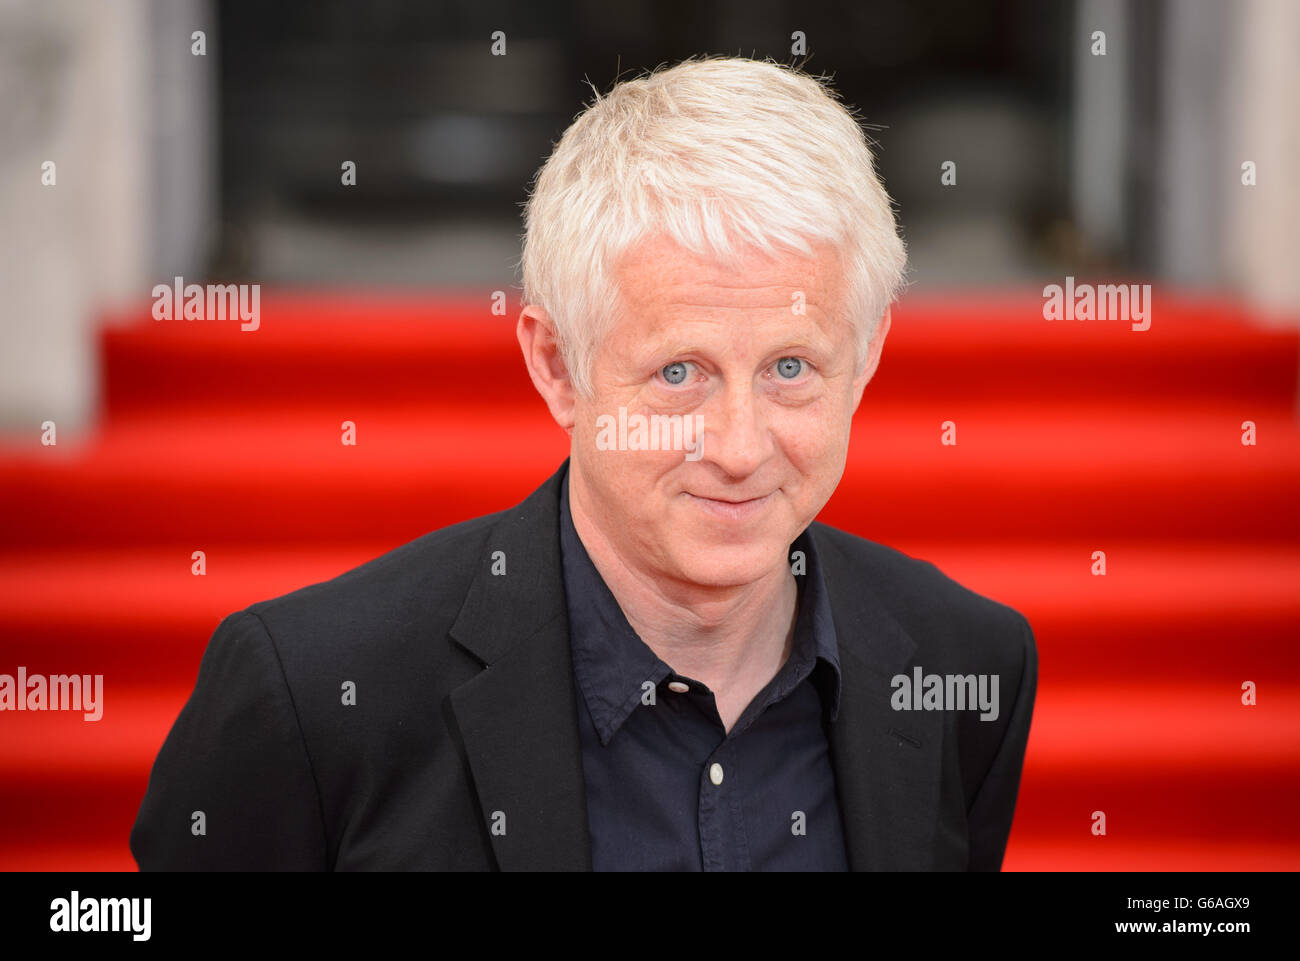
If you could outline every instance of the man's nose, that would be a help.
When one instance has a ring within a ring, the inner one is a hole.
[[[722,469],[730,477],[744,477],[754,473],[771,454],[773,443],[761,403],[756,399],[751,385],[729,387],[701,412],[702,418],[702,456]]]

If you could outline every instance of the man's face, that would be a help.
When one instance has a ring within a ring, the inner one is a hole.
[[[739,271],[730,271],[657,237],[637,247],[617,265],[615,276],[622,293],[623,317],[598,349],[592,369],[593,400],[575,399],[571,483],[583,511],[628,564],[655,577],[690,585],[729,586],[752,582],[788,563],[788,546],[822,509],[843,475],[852,415],[875,362],[859,372],[855,365],[854,332],[843,310],[848,287],[834,247],[817,248],[817,257],[748,255]],[[630,447],[638,417],[669,416],[688,431],[698,425],[699,446],[693,450],[618,450],[620,409],[625,409]]]

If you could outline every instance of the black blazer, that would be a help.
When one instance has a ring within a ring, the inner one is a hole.
[[[141,869],[438,870],[591,870],[590,849],[559,545],[558,496],[566,464],[517,507],[430,533],[348,573],[230,615],[219,624],[203,656],[196,686],[157,756],[129,843]],[[855,870],[995,870],[1000,867],[1012,820],[1036,688],[1037,654],[1030,626],[1018,612],[965,589],[926,562],[816,522],[810,527],[823,564],[840,649],[843,695],[830,740],[850,865]],[[996,721],[980,721],[978,711],[893,711],[891,678],[916,666],[938,674],[999,674],[1001,710]],[[505,575],[492,573],[494,560],[504,559]]]

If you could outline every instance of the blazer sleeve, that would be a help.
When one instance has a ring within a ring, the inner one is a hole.
[[[319,794],[293,701],[272,639],[258,615],[245,610],[225,618],[214,633],[202,658],[196,686],[170,731],[153,766],[147,789],[130,836],[130,849],[141,870],[327,870],[327,842]]]
[[[1018,615],[1021,624],[1023,657],[1020,680],[1012,715],[994,760],[980,787],[968,812],[969,846],[968,871],[1000,871],[1013,819],[1035,700],[1038,671],[1038,657],[1032,630],[1025,617]]]

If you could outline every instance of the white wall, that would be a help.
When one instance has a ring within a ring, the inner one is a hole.
[[[1231,18],[1235,23],[1226,82],[1228,107],[1222,126],[1223,135],[1231,147],[1225,177],[1232,184],[1221,238],[1226,274],[1256,305],[1273,314],[1278,322],[1300,323],[1300,167],[1296,162],[1300,155],[1300,4],[1290,0],[1247,0],[1231,5]],[[1240,163],[1251,159],[1257,164],[1258,184],[1253,187],[1240,186]]]
[[[206,59],[189,55],[191,23],[210,27],[210,14],[203,0],[115,0],[109,4],[78,0],[0,0],[0,275],[0,427],[36,435],[43,420],[57,422],[61,445],[92,424],[99,389],[95,334],[103,310],[126,304],[146,303],[156,276],[197,268],[201,245],[193,239],[207,231],[213,207],[211,83],[215,65],[211,41]],[[57,185],[42,185],[42,162],[55,161]]]

